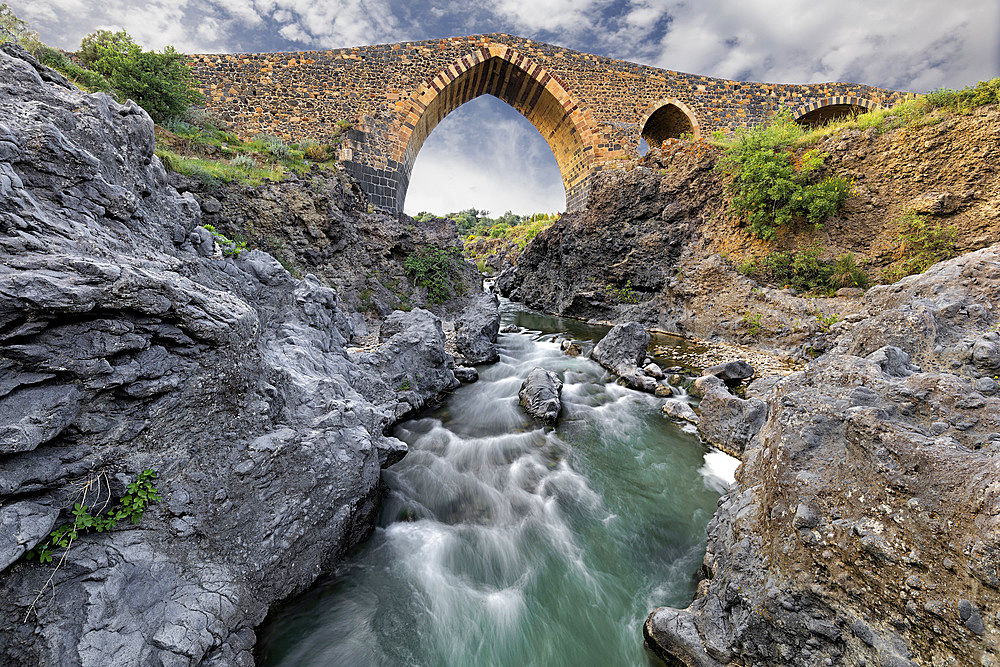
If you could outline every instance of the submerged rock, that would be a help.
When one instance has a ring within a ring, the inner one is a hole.
[[[691,406],[686,401],[679,399],[671,399],[666,401],[662,407],[662,412],[668,416],[695,424],[700,423],[700,418]]]
[[[561,408],[561,402],[560,395],[563,384],[556,373],[539,368],[534,368],[529,373],[520,387],[519,394],[520,404],[530,416],[550,425],[555,424],[558,418]]]

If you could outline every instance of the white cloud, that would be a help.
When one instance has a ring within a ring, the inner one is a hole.
[[[710,0],[703,2],[674,2],[663,8],[673,17],[668,32],[660,43],[656,64],[665,68],[729,78],[743,78],[779,82],[812,82],[846,80],[921,91],[940,86],[960,86],[998,74],[996,56],[1000,10],[995,0],[968,0],[943,7],[936,0],[841,0],[835,3],[810,0]]]
[[[411,214],[426,210],[440,214],[472,208],[489,210],[494,217],[509,209],[520,214],[562,211],[565,207],[565,193],[555,159],[541,135],[519,113],[493,97],[483,96],[462,106],[443,120],[430,135],[417,156],[405,202],[405,210]]]
[[[567,36],[576,35],[593,29],[597,23],[597,17],[604,6],[609,4],[611,0],[495,0],[489,7],[497,16],[509,20],[520,34],[532,34],[538,31],[559,32]]]

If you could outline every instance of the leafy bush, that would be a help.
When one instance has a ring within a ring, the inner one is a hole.
[[[311,140],[306,140],[299,143],[299,148],[303,153],[304,157],[315,162],[324,162],[332,158],[332,151],[330,147]]]
[[[616,288],[611,285],[608,286],[615,296],[619,303],[630,304],[634,304],[639,302],[639,298],[635,291],[631,280],[627,280],[625,285],[621,288]]]
[[[779,113],[769,124],[736,131],[734,140],[717,164],[717,168],[730,177],[725,189],[729,199],[729,211],[747,222],[753,235],[763,239],[770,239],[777,227],[787,224],[797,215],[816,225],[836,212],[851,193],[852,184],[844,178],[830,177],[818,183],[813,183],[814,174],[821,168],[827,155],[810,149],[797,158],[790,146],[805,134],[805,130],[792,121],[789,112]]]
[[[132,99],[150,114],[155,122],[160,123],[173,116],[181,116],[191,105],[201,101],[203,95],[196,89],[190,66],[186,64],[184,56],[169,45],[160,53],[142,50],[125,31],[113,32],[100,30],[85,37],[81,43],[79,54],[81,61],[94,71],[106,78],[112,87],[119,95]]]
[[[250,170],[256,167],[256,163],[251,156],[244,154],[240,154],[230,160],[230,164],[237,168],[249,171]]]
[[[206,224],[201,226],[211,233],[220,246],[224,257],[239,257],[242,252],[246,250],[247,246],[247,242],[233,240],[218,232],[212,224]]]
[[[954,225],[946,226],[930,222],[925,216],[911,212],[903,216],[898,222],[897,236],[899,243],[896,262],[884,272],[883,277],[890,282],[906,276],[923,272],[934,264],[953,257],[956,252],[957,229]]]
[[[37,57],[43,45],[37,32],[31,29],[28,23],[18,18],[6,3],[0,3],[0,43],[14,41],[27,51]]]
[[[828,280],[829,284],[835,288],[853,287],[866,288],[869,280],[867,273],[862,269],[854,254],[849,252],[841,255],[833,262]]]
[[[444,248],[426,247],[409,255],[404,262],[404,267],[416,286],[427,288],[428,299],[431,304],[441,304],[464,290],[457,281],[459,277],[459,267],[462,260],[460,249],[454,248]]]

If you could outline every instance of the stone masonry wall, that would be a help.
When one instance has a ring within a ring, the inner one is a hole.
[[[690,119],[692,135],[756,125],[786,106],[797,117],[826,106],[874,108],[896,104],[905,94],[858,84],[832,83],[799,85],[740,82],[671,71],[585,53],[509,35],[489,34],[472,36],[311,52],[191,56],[196,78],[201,82],[208,110],[234,123],[240,134],[269,133],[296,140],[308,138],[327,143],[336,132],[336,121],[349,120],[353,126],[342,145],[340,157],[377,207],[392,211],[402,210],[410,174],[418,149],[437,123],[458,106],[482,94],[492,94],[519,110],[536,126],[554,151],[567,192],[567,210],[584,207],[592,174],[636,155],[645,120],[666,104],[673,104]]]

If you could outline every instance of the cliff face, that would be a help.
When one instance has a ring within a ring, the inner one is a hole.
[[[720,151],[706,144],[682,144],[665,153],[654,150],[632,170],[604,172],[595,180],[587,210],[565,216],[531,242],[497,284],[501,291],[545,312],[613,322],[639,321],[649,326],[697,337],[750,340],[800,356],[804,347],[825,351],[832,339],[815,312],[848,318],[860,309],[857,299],[801,299],[781,288],[764,286],[734,271],[732,264],[776,250],[792,251],[801,244],[819,242],[827,259],[850,251],[866,262],[865,268],[876,277],[893,262],[899,243],[898,219],[911,209],[927,214],[932,223],[957,227],[956,252],[968,252],[1000,241],[1000,150],[994,138],[1000,127],[1000,110],[987,106],[965,116],[947,117],[933,123],[884,132],[854,130],[822,139],[815,148],[828,154],[826,170],[853,180],[855,192],[838,215],[824,222],[820,230],[804,224],[780,229],[770,245],[753,238],[726,212],[722,176],[713,169]],[[746,315],[759,315],[760,334],[748,335]]]
[[[383,433],[392,421],[456,383],[438,318],[423,310],[393,315],[382,352],[351,356],[344,347],[353,332],[336,292],[313,278],[293,279],[272,257],[256,250],[224,259],[210,233],[203,229],[199,203],[189,194],[177,194],[154,153],[153,123],[139,107],[80,92],[15,46],[0,46],[0,510],[0,662],[6,665],[250,665],[255,632],[271,603],[307,586],[337,555],[364,537],[374,510],[380,467],[398,460],[406,446]],[[156,469],[161,500],[135,525],[125,522],[109,532],[81,534],[57,569],[19,558],[70,517],[74,501],[99,508],[145,468]]]
[[[321,283],[336,290],[358,336],[397,308],[423,307],[448,316],[465,306],[481,288],[481,276],[471,264],[461,261],[461,244],[454,221],[438,219],[418,222],[405,215],[397,217],[368,210],[368,204],[356,183],[345,174],[334,170],[316,168],[300,177],[293,174],[282,182],[253,187],[230,184],[210,188],[198,181],[170,173],[170,181],[179,191],[193,193],[201,208],[202,220],[230,238],[243,239],[273,254],[298,275],[313,273]],[[449,249],[454,259],[453,267],[454,297],[444,304],[431,304],[426,289],[415,285],[405,266],[406,258],[429,248]]]
[[[708,529],[709,540],[698,598],[685,610],[659,608],[648,619],[644,630],[653,647],[690,665],[818,665],[966,665],[995,664],[1000,658],[1000,530],[997,480],[1000,476],[1000,402],[996,377],[1000,370],[1000,311],[1000,245],[941,263],[923,274],[871,290],[864,299],[864,318],[839,338],[834,349],[791,376],[754,382],[747,392],[767,402],[767,418],[743,453],[736,486],[723,500]],[[702,422],[726,418],[703,407]]]

